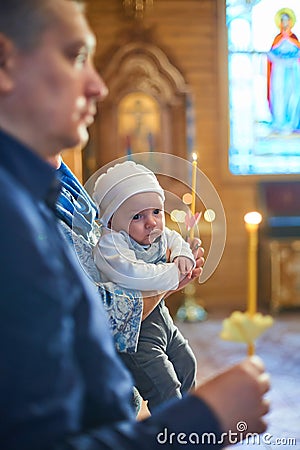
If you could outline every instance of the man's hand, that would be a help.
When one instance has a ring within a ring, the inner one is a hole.
[[[196,261],[196,265],[194,269],[179,283],[177,290],[184,288],[189,282],[199,277],[203,270],[202,268],[204,264],[204,250],[201,246],[201,240],[195,237],[190,243],[191,248]],[[143,311],[142,320],[144,320],[154,309],[161,300],[163,298],[167,298],[168,296],[177,291],[170,291],[156,295],[150,296],[148,292],[142,293],[143,297]]]
[[[234,433],[244,431],[244,436],[248,433],[263,433],[266,429],[266,423],[263,416],[269,412],[269,402],[263,397],[270,388],[270,381],[269,376],[265,371],[262,361],[256,356],[245,359],[242,363],[236,365],[224,372],[209,380],[194,391],[194,395],[205,401],[212,409],[219,418],[223,431],[227,433],[230,431]],[[244,423],[245,430],[240,430],[236,428],[239,423]],[[230,440],[226,443],[230,444]]]

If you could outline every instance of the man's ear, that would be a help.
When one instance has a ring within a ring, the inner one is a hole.
[[[13,80],[11,76],[11,71],[13,56],[15,52],[15,48],[11,40],[7,38],[4,34],[0,33],[0,92],[3,93],[8,92],[12,89],[13,85]]]

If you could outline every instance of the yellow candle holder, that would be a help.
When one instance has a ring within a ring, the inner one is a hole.
[[[192,165],[192,195],[191,210],[191,214],[193,218],[195,216],[196,202],[196,191],[197,171],[197,155],[198,154],[194,153],[192,155],[193,160]],[[193,239],[194,237],[194,225],[190,230],[190,238]]]
[[[255,354],[255,340],[269,328],[273,325],[273,319],[270,315],[264,316],[257,312],[257,256],[258,234],[258,228],[262,218],[261,214],[257,212],[249,212],[244,216],[245,226],[248,233],[248,282],[247,305],[247,312],[234,311],[231,316],[223,321],[223,328],[221,334],[222,339],[246,343],[248,347],[248,356]]]
[[[263,315],[260,313],[256,313],[250,316],[248,312],[234,311],[229,318],[226,318],[223,322],[223,328],[220,335],[222,339],[237,342],[246,343],[247,345],[252,347],[256,339],[262,335],[265,331],[273,325],[273,318],[269,315]]]
[[[248,289],[247,310],[250,316],[255,314],[257,309],[257,256],[258,234],[258,227],[262,220],[261,214],[257,212],[249,212],[244,216],[245,226],[248,233]]]

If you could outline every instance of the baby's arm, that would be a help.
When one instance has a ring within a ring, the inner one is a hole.
[[[185,273],[185,275],[191,271],[196,265],[195,259],[192,251],[188,242],[186,242],[178,232],[174,230],[170,230],[167,226],[165,229],[165,234],[167,241],[167,247],[170,252],[170,261],[175,263],[181,273]]]
[[[110,281],[119,285],[125,288],[134,289],[142,291],[158,292],[172,290],[176,289],[180,281],[177,266],[174,264],[164,263],[154,264],[148,263],[136,258],[134,251],[129,248],[127,243],[121,233],[112,232],[103,234],[93,251],[94,261],[100,272],[103,282]]]
[[[174,259],[174,262],[178,269],[180,273],[180,279],[183,279],[181,278],[191,274],[192,270],[194,267],[194,263],[190,258],[183,256],[179,256]]]

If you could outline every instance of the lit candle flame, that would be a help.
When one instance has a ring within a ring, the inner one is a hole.
[[[259,213],[255,211],[251,212],[250,212],[246,214],[245,213],[244,219],[245,223],[249,225],[257,225],[261,223],[262,219],[262,215]]]

